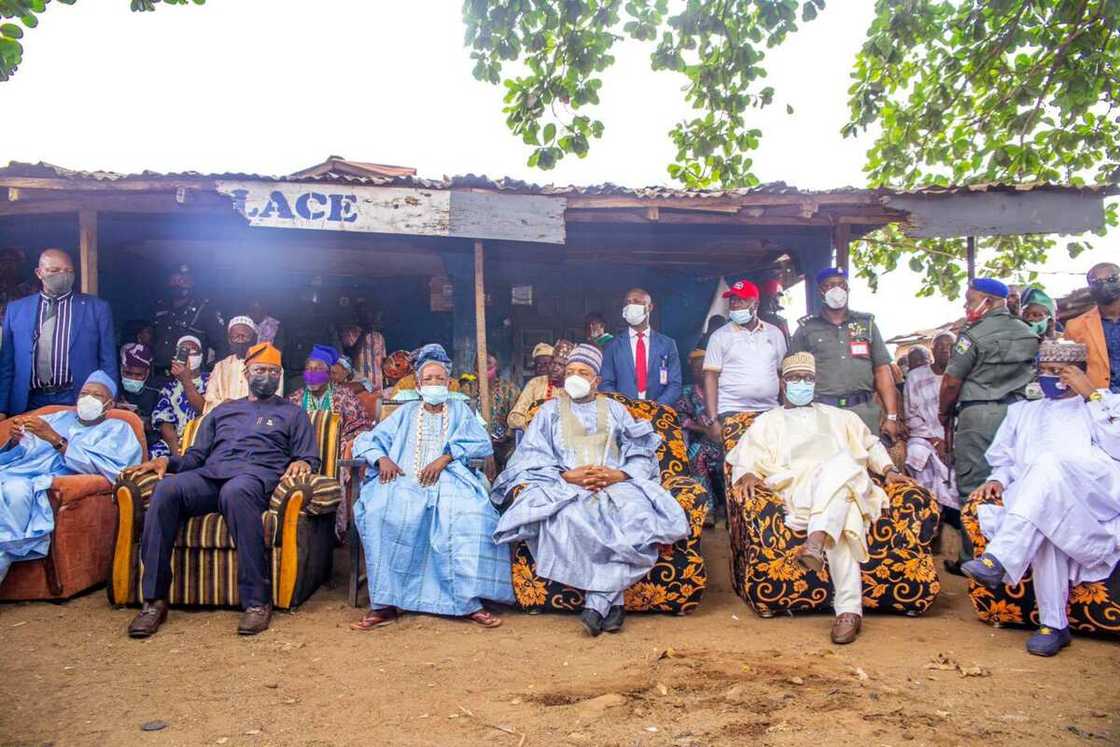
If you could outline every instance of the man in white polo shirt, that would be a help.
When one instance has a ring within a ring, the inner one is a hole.
[[[714,332],[709,339],[704,361],[704,388],[707,413],[713,422],[712,437],[722,441],[719,423],[729,415],[746,412],[760,413],[778,406],[780,365],[787,352],[786,339],[779,328],[758,318],[759,290],[755,284],[747,280],[739,280],[722,296],[729,299],[730,322]]]

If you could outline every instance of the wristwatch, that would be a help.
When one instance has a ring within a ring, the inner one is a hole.
[[[894,413],[891,413],[886,416],[887,421],[888,420],[893,422],[898,420],[898,415]]]
[[[1103,391],[1099,389],[1094,391],[1085,399],[1089,402],[1099,401],[1103,399]]]

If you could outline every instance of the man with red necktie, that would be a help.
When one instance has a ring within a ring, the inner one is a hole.
[[[682,395],[682,378],[680,361],[675,341],[651,328],[649,320],[654,306],[649,292],[635,287],[626,294],[623,317],[629,328],[627,334],[615,336],[604,348],[600,391],[620,393],[630,398],[655,401],[672,407]]]

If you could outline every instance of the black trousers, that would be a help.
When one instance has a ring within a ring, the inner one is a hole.
[[[262,518],[270,497],[263,482],[256,476],[243,474],[224,480],[205,477],[196,470],[167,476],[158,483],[145,516],[141,545],[141,554],[144,569],[142,583],[143,596],[146,601],[168,598],[171,580],[171,557],[176,535],[182,522],[191,517],[219,511],[225,519],[237,551],[239,596],[243,608],[271,603],[271,565],[266,554]]]

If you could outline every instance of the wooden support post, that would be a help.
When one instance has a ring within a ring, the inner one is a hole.
[[[491,416],[489,394],[489,383],[487,373],[487,351],[484,272],[484,249],[482,240],[474,240],[474,277],[477,362],[476,366],[478,378],[479,405],[482,418],[489,424]]]
[[[976,247],[974,236],[967,236],[967,247],[966,254],[968,279],[970,283],[975,279]]]
[[[833,232],[833,240],[835,251],[835,256],[836,266],[847,273],[849,269],[849,250],[851,226],[846,223],[840,223],[835,226]]]
[[[86,294],[97,295],[98,287],[98,215],[95,210],[85,209],[79,209],[79,240],[80,258],[81,292]]]

